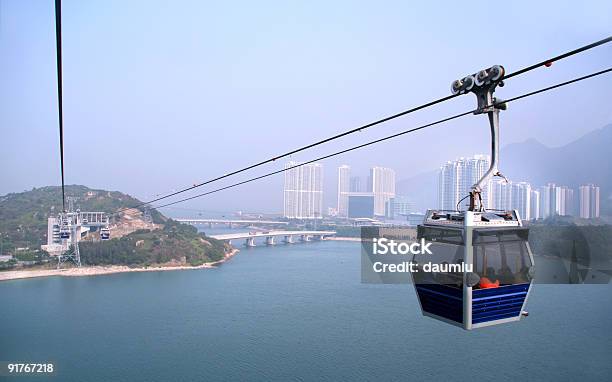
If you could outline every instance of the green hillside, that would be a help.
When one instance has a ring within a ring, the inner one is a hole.
[[[225,252],[230,249],[223,243],[198,233],[194,227],[170,220],[154,209],[150,211],[154,223],[161,225],[161,229],[136,231],[123,237],[102,242],[82,241],[80,244],[82,263],[91,265],[106,264],[142,265],[159,264],[168,262],[195,265],[222,259]],[[47,219],[62,210],[61,187],[50,186],[19,193],[12,193],[0,197],[0,239],[4,254],[15,254],[14,248],[28,248],[36,250],[47,241]],[[91,189],[84,186],[72,185],[65,188],[67,196],[75,198],[74,209],[79,208],[83,211],[100,211],[109,213],[140,204],[139,200],[121,192]]]
[[[23,247],[38,248],[42,244],[46,243],[47,227],[47,218],[53,216],[62,210],[61,187],[50,186],[41,188],[35,188],[30,191],[8,194],[0,197],[0,235],[6,248]],[[140,204],[140,201],[128,195],[115,191],[95,190],[83,186],[71,185],[66,187],[67,196],[76,198],[75,208],[79,207],[81,210],[110,212]],[[151,211],[155,223],[162,223],[166,218],[156,211]]]
[[[175,264],[196,266],[209,262],[221,261],[229,248],[226,244],[198,233],[195,227],[177,222],[169,219],[164,225],[164,229],[154,230],[139,230],[123,237],[101,242],[81,242],[80,246],[82,263],[90,265],[113,265],[148,266],[156,264],[175,263]]]

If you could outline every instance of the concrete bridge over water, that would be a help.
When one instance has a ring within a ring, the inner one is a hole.
[[[255,246],[255,238],[265,238],[266,245],[275,245],[276,243],[275,238],[283,238],[282,242],[286,244],[290,244],[295,242],[294,239],[295,238],[302,242],[308,242],[313,240],[323,240],[327,237],[336,235],[336,231],[261,231],[257,232],[248,232],[224,234],[210,235],[212,238],[228,242],[231,244],[232,240],[245,240],[245,245],[249,247]]]
[[[218,224],[223,224],[228,225],[231,229],[234,225],[241,226],[259,225],[278,226],[284,226],[288,225],[288,222],[281,221],[263,220],[259,220],[223,219],[199,219],[181,218],[177,218],[176,221],[183,223],[194,225],[207,225],[211,227]]]

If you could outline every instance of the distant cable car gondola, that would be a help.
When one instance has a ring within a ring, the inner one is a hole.
[[[487,113],[490,121],[492,144],[492,155],[490,168],[472,188],[469,194],[469,207],[467,211],[460,211],[458,202],[457,211],[443,211],[429,210],[426,215],[423,224],[418,226],[418,238],[431,242],[431,257],[426,261],[439,265],[438,271],[424,272],[423,257],[412,259],[418,263],[419,272],[412,273],[415,289],[423,314],[461,327],[467,330],[519,320],[528,313],[524,310],[532,283],[534,267],[533,258],[528,242],[528,229],[523,226],[517,211],[487,211],[481,197],[482,188],[494,176],[503,177],[498,170],[499,130],[499,110],[506,110],[503,102],[494,98],[493,93],[497,85],[503,86],[504,67],[496,66],[454,82],[451,87],[454,94],[474,92],[478,100],[478,109],[475,114]]]
[[[101,240],[109,240],[110,238],[110,229],[107,227],[102,227],[100,231],[100,236]]]
[[[60,231],[60,238],[63,239],[69,239],[70,237],[70,233],[69,229],[65,228],[61,228]]]
[[[69,218],[64,214],[59,214],[58,218],[60,225],[59,229],[60,233],[60,238],[63,239],[69,239],[70,237],[70,229],[71,227]]]

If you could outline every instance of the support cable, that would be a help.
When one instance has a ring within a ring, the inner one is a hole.
[[[61,180],[62,194],[62,204],[63,212],[66,212],[65,182],[64,161],[63,123],[63,92],[62,81],[63,83],[62,74],[62,49],[61,26],[61,0],[55,0],[55,11],[56,33],[56,48],[57,70],[57,81],[58,103],[59,133],[60,157]]]
[[[333,136],[307,145],[245,167],[208,180],[153,199],[128,208],[120,209],[117,213],[132,208],[136,208],[175,196],[200,187],[261,166],[314,147],[369,128],[426,108],[449,100],[457,96],[457,94],[444,97],[401,112],[358,127],[338,134]],[[565,53],[545,60],[533,65],[524,68],[504,76],[504,80],[514,77],[543,66],[550,66],[552,63],[605,44],[612,41],[612,36],[606,38]]]
[[[385,141],[452,120],[475,113],[479,110],[477,109],[461,113],[423,125],[391,135],[371,141],[323,156],[292,166],[291,166],[243,181],[193,196],[155,207],[151,207],[157,209],[166,207],[205,196],[242,185],[248,183],[291,170],[301,166],[326,159],[359,149]],[[504,100],[494,104],[493,106],[501,106],[502,104],[512,102],[578,82],[608,73],[612,71],[612,67],[607,69],[596,72],[554,85]]]

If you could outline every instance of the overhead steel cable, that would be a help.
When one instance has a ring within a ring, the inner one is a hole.
[[[65,183],[64,160],[63,124],[63,109],[62,64],[62,51],[61,18],[61,0],[55,0],[55,11],[56,33],[56,49],[57,71],[57,81],[58,103],[59,134],[60,156],[61,181],[62,193],[62,203],[63,211],[66,211]]]
[[[279,174],[298,167],[308,164],[326,159],[365,147],[403,135],[458,118],[473,113],[473,110],[459,114],[405,131],[359,145],[317,158],[295,165],[272,172],[253,178],[227,186],[176,201],[152,208],[157,208],[155,209],[166,207],[204,196],[251,182],[274,175]]]
[[[275,161],[320,145],[366,129],[432,106],[449,100],[457,96],[457,94],[444,97],[404,111],[338,134],[333,136],[290,151],[231,172],[222,175],[211,179],[148,201],[136,205],[128,208],[122,208],[116,212],[121,212],[132,208],[136,208],[169,198],[218,181]],[[535,69],[552,63],[607,43],[612,41],[612,37],[609,37],[537,63],[504,76],[505,80]]]
[[[603,45],[612,41],[612,36],[603,39],[584,46],[549,59],[540,62],[522,69],[516,71],[512,73],[505,75],[503,79],[508,79],[513,77],[527,72],[543,66],[550,66],[553,62],[558,61],[563,59],[583,52],[596,47]]]
[[[565,86],[574,83],[601,75],[612,71],[612,67],[607,69],[596,72],[564,82],[534,91],[530,92],[505,100],[499,103],[513,102],[517,100],[531,96],[551,90]]]
[[[439,124],[453,120],[479,111],[479,108],[461,113],[423,125],[381,138],[342,150],[323,156],[292,166],[275,171],[243,181],[196,195],[152,208],[158,209],[174,205],[232,188],[281,173],[308,164],[326,159],[369,146],[401,136]],[[495,103],[494,106],[497,106],[518,100],[538,94],[568,85],[611,72],[612,67],[607,69],[596,72],[580,77],[517,96]]]
[[[261,166],[306,150],[351,134],[362,131],[366,129],[389,121],[419,110],[444,102],[458,96],[458,94],[447,96],[407,110],[378,120],[338,134],[333,136],[310,144],[287,152],[283,154],[270,158],[248,166],[194,185],[137,205],[129,208],[125,208],[120,211],[138,207],[156,202],[203,186]]]

